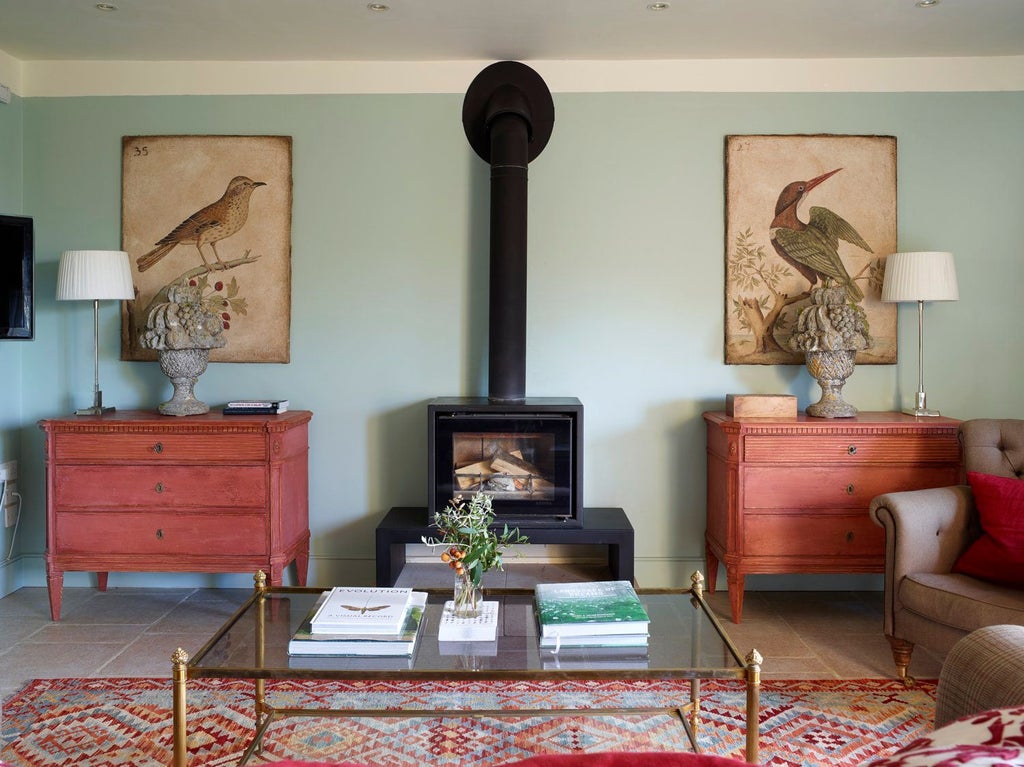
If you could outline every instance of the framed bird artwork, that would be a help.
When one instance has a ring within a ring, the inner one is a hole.
[[[223,322],[225,347],[211,350],[211,362],[289,362],[290,352],[292,141],[289,136],[127,136],[122,138],[122,249],[129,253],[136,298],[125,302],[122,311],[122,360],[156,360],[156,352],[138,343],[152,309],[167,300],[167,289],[181,283],[197,286]]]
[[[869,347],[857,352],[856,364],[891,364],[897,362],[896,306],[880,302],[885,257],[896,250],[896,138],[892,136],[823,135],[731,135],[726,137],[725,360],[727,364],[804,364],[804,353],[791,351],[788,341],[795,329],[797,316],[811,302],[811,290],[828,285],[845,289],[847,301],[864,309],[870,329]]]

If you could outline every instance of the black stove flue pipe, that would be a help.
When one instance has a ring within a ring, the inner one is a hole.
[[[477,75],[467,91],[463,106],[463,125],[471,146],[491,166],[490,209],[489,399],[493,401],[522,401],[525,397],[526,349],[527,229],[527,167],[545,147],[553,129],[554,107],[550,92],[542,78],[528,66],[514,61],[503,61],[488,66]]]

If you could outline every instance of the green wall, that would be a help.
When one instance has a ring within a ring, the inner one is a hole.
[[[0,103],[0,215],[22,215],[27,213],[23,208],[23,99],[13,94],[9,104]],[[0,387],[0,460],[16,460],[20,458],[22,415],[22,356],[26,341],[0,341],[0,369],[3,375]],[[8,593],[20,584],[21,561],[19,555],[20,545],[24,538],[23,526],[19,526],[19,532],[15,535],[13,528],[0,528],[0,594]]]
[[[793,393],[803,407],[818,398],[817,386],[801,366],[727,366],[723,364],[723,137],[728,134],[791,133],[885,134],[898,136],[900,249],[951,250],[956,255],[962,300],[927,307],[926,385],[930,404],[955,417],[1024,416],[1024,344],[1018,331],[1024,243],[1024,93],[891,94],[555,94],[556,124],[548,148],[530,167],[528,395],[577,395],[585,405],[585,503],[625,508],[637,531],[637,577],[643,585],[683,585],[702,558],[705,459],[701,411],[722,408],[726,392]],[[56,261],[65,248],[120,247],[120,140],[125,134],[281,134],[293,136],[292,327],[290,364],[215,364],[202,376],[196,394],[213,405],[240,395],[279,395],[312,412],[310,462],[313,583],[372,578],[374,526],[391,505],[425,505],[425,402],[434,395],[485,394],[488,167],[470,151],[460,123],[462,94],[449,95],[29,98],[24,101],[24,207],[36,216],[38,270],[37,339],[22,350],[21,449],[26,500],[23,585],[43,585],[44,495],[41,436],[33,422],[90,403],[92,378],[91,306],[54,302]],[[105,401],[121,408],[152,408],[171,393],[156,364],[118,361],[119,310],[111,303],[101,308],[101,380]],[[916,311],[900,308],[900,365],[859,367],[845,388],[846,398],[863,410],[896,409],[916,390]],[[249,576],[162,575],[154,583],[248,585]],[[146,574],[113,575],[111,585],[149,583]],[[790,581],[803,588],[823,581],[805,578]],[[751,587],[782,580],[752,578]],[[92,582],[82,574],[68,584]]]

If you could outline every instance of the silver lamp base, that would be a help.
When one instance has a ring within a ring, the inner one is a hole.
[[[97,388],[94,391],[94,402],[92,406],[87,408],[82,408],[75,411],[75,415],[101,415],[115,411],[115,406],[104,406],[102,400],[102,391]]]
[[[101,415],[115,411],[115,407],[111,406],[95,406],[87,408],[82,408],[75,411],[75,415]]]
[[[927,408],[926,394],[923,390],[916,393],[915,406],[912,408],[904,409],[903,412],[916,417],[935,417],[941,415],[940,411]]]

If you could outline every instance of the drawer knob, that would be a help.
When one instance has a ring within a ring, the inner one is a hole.
[[[158,482],[155,487],[156,492],[158,493],[162,493],[164,489],[162,482]]]
[[[850,455],[854,455],[857,453],[857,449],[856,445],[852,445],[848,446],[848,454]]]
[[[853,495],[855,490],[855,488],[853,484],[848,484],[846,488],[846,493],[849,495]]]
[[[156,537],[158,540],[163,538],[164,536],[162,529],[157,529],[156,533]]]
[[[846,539],[848,543],[853,541],[854,539],[854,533],[851,531],[849,531],[846,536]]]
[[[152,448],[153,452],[154,452],[158,454],[162,453],[163,449],[162,443],[157,442]]]

